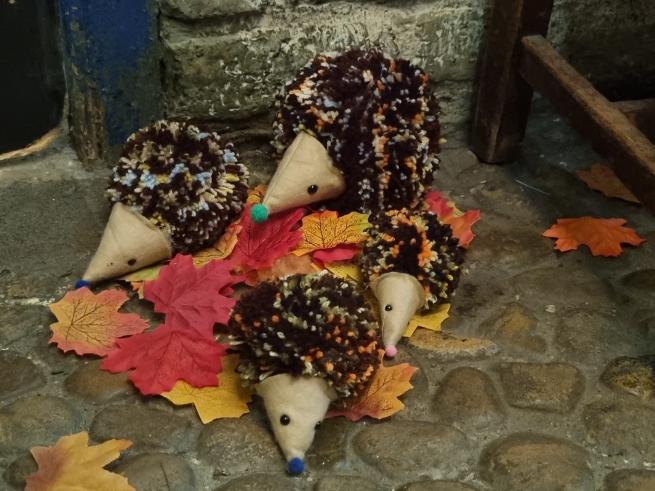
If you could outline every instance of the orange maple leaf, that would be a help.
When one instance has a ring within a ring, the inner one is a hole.
[[[231,254],[237,243],[238,235],[242,228],[238,221],[229,225],[221,237],[211,246],[192,254],[193,260],[193,264],[198,267],[208,264],[210,261],[223,259],[227,257]]]
[[[148,327],[148,323],[136,314],[128,314],[118,313],[119,309],[128,298],[124,291],[116,289],[105,290],[96,295],[85,287],[77,290],[67,292],[61,300],[48,306],[59,321],[50,325],[53,334],[49,343],[55,343],[63,352],[74,351],[79,355],[92,354],[104,356],[115,347],[115,339],[143,332]]]
[[[277,259],[270,268],[259,270],[251,270],[245,273],[246,277],[245,283],[250,286],[255,286],[261,282],[266,281],[273,281],[286,276],[294,274],[311,274],[321,271],[321,268],[314,263],[310,255],[300,256],[291,254]]]
[[[368,215],[355,212],[339,217],[336,211],[324,211],[305,216],[302,220],[303,239],[299,246],[292,252],[299,256],[318,250],[331,249],[343,244],[358,244],[367,239],[364,231],[369,227]]]
[[[87,489],[97,491],[136,491],[128,482],[127,478],[103,469],[104,466],[117,459],[120,455],[120,451],[124,450],[132,445],[130,441],[113,439],[94,446],[88,447],[88,432],[82,432],[77,434],[61,437],[53,447],[32,447],[31,452],[38,465],[38,471],[26,477],[26,491],[46,491],[82,489]]]
[[[410,382],[411,377],[418,369],[406,363],[388,367],[381,365],[374,375],[370,384],[365,393],[346,408],[330,411],[327,417],[343,416],[352,421],[357,421],[366,415],[376,419],[382,419],[390,416],[402,410],[406,406],[397,398],[413,387]]]
[[[558,219],[557,223],[544,232],[543,236],[557,239],[554,248],[563,252],[577,249],[581,245],[587,245],[590,249],[593,256],[617,257],[622,253],[621,243],[637,246],[646,240],[639,237],[633,229],[623,226],[627,221],[619,218],[603,219],[588,217],[575,218]]]
[[[249,188],[246,202],[249,204],[254,204],[261,203],[265,194],[268,186],[264,184],[260,184],[250,189]]]
[[[640,203],[639,199],[627,188],[610,167],[600,164],[594,164],[590,169],[584,170],[580,170],[576,172],[577,176],[592,189],[602,192],[606,196],[620,199],[634,203]]]
[[[453,201],[448,200],[441,192],[434,190],[430,190],[427,194],[425,199],[429,209],[438,216],[441,222],[450,225],[452,230],[453,236],[458,239],[461,247],[467,248],[475,236],[472,230],[472,226],[480,219],[481,215],[479,210],[469,210],[465,212],[461,212],[455,205]]]

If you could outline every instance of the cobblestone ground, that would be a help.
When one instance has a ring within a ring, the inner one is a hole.
[[[135,444],[113,468],[140,490],[391,490],[568,490],[643,491],[655,489],[655,386],[655,219],[639,207],[608,199],[586,188],[572,173],[599,160],[558,117],[544,109],[533,121],[519,161],[502,167],[480,165],[468,151],[451,143],[444,155],[437,186],[449,192],[463,209],[478,208],[483,212],[450,317],[441,335],[420,331],[401,347],[398,362],[408,361],[420,368],[414,380],[415,388],[404,399],[407,409],[387,421],[350,423],[342,419],[328,420],[320,429],[303,478],[289,478],[283,472],[283,461],[267,429],[261,405],[239,420],[223,420],[202,426],[191,408],[174,408],[163,399],[138,397],[124,376],[99,371],[98,361],[64,355],[47,343],[51,318],[45,305],[62,295],[83,270],[98,241],[108,210],[102,196],[105,174],[83,172],[65,142],[29,160],[0,168],[0,355],[0,488],[20,488],[35,465],[27,450],[32,446],[53,444],[60,436],[88,429],[95,442],[114,437],[131,439]],[[585,250],[560,255],[541,233],[559,217],[582,216],[624,217],[648,242],[616,259],[594,258]],[[153,318],[148,306],[131,301],[127,308]],[[264,155],[257,149],[247,152],[254,160]]]

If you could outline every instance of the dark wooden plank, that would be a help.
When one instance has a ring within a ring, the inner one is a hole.
[[[639,128],[641,132],[649,138],[651,142],[655,143],[655,98],[647,99],[623,101],[614,102],[615,107],[625,114],[628,119]]]
[[[545,34],[547,31],[553,0],[494,0],[484,53],[481,59],[478,75],[478,85],[471,137],[472,149],[482,161],[497,163],[511,158],[515,149],[523,137],[531,102],[532,90],[521,78],[518,73],[522,37],[531,34]]]
[[[536,90],[551,100],[561,115],[567,118],[574,128],[589,140],[597,151],[605,156],[612,164],[616,174],[626,185],[651,211],[655,212],[655,146],[639,129],[635,127],[621,111],[601,94],[578,72],[562,58],[546,39],[541,36],[529,36],[522,39],[524,48],[521,59],[520,72],[523,78]]]

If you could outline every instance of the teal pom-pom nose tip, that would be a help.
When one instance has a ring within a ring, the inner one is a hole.
[[[302,474],[304,470],[304,461],[298,457],[294,457],[288,462],[287,466],[287,470],[289,474],[296,475]]]
[[[251,216],[252,220],[256,223],[261,223],[267,220],[269,215],[268,210],[264,205],[260,204],[255,204],[251,209]]]

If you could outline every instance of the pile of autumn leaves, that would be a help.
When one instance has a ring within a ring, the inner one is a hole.
[[[230,225],[216,244],[191,256],[178,255],[166,265],[157,265],[124,277],[140,297],[152,303],[155,311],[164,315],[164,324],[146,332],[150,324],[137,315],[117,312],[129,297],[122,289],[108,289],[95,294],[86,288],[68,292],[60,301],[49,306],[59,321],[51,325],[53,342],[64,352],[104,357],[100,368],[115,373],[129,371],[129,379],[144,396],[161,395],[177,405],[193,404],[203,424],[219,418],[239,417],[247,412],[252,393],[241,385],[236,369],[238,356],[227,352],[228,345],[217,341],[213,325],[225,325],[236,300],[238,285],[256,286],[260,281],[273,280],[291,274],[307,274],[327,269],[333,274],[361,283],[361,274],[354,260],[366,238],[368,216],[359,212],[338,216],[336,212],[326,211],[305,215],[305,210],[298,209],[276,215],[263,224],[254,224],[250,219],[250,205],[260,202],[265,189],[258,187],[251,191],[246,208],[240,220]],[[27,489],[32,491],[87,484],[95,490],[133,490],[126,478],[102,469],[132,443],[126,440],[111,440],[88,448],[88,434],[83,432],[61,438],[54,447],[33,447],[32,452],[39,466],[38,472],[27,478]],[[593,255],[616,256],[622,254],[621,243],[639,245],[644,241],[631,229],[623,227],[625,220],[583,217],[560,220],[542,235],[558,239],[554,247],[562,252],[576,249],[582,244],[588,245]],[[410,380],[417,368],[405,363],[392,366],[381,366],[366,393],[349,407],[327,416],[344,416],[354,422],[364,417],[386,418],[405,407],[398,398],[412,387]],[[430,191],[425,204],[444,222],[450,224],[462,247],[467,247],[474,237],[471,227],[481,217],[478,209],[461,213],[450,200],[437,191]],[[607,167],[597,165],[577,174],[592,188],[627,201],[638,202]],[[415,315],[405,333],[408,338],[419,327],[439,331],[451,305],[446,304],[426,315]]]
[[[164,314],[164,323],[149,331],[149,324],[138,315],[118,312],[129,296],[121,289],[108,289],[95,294],[87,288],[70,291],[59,301],[49,306],[59,321],[51,325],[53,342],[64,352],[104,357],[100,368],[114,373],[125,372],[136,388],[145,396],[161,395],[177,405],[193,404],[204,424],[218,418],[237,417],[247,412],[252,394],[241,385],[235,369],[239,357],[227,353],[228,345],[217,341],[213,326],[227,324],[240,285],[253,286],[260,282],[298,273],[307,274],[327,269],[341,277],[361,282],[358,268],[353,261],[366,237],[368,215],[354,212],[340,217],[332,210],[305,215],[305,210],[297,209],[275,215],[262,224],[252,223],[249,206],[261,200],[264,189],[260,187],[251,191],[246,208],[239,221],[231,224],[215,245],[192,255],[177,255],[167,265],[157,265],[124,277],[145,301],[152,302],[155,312]],[[382,367],[372,385],[373,389],[342,414],[354,421],[366,416],[382,419],[404,408],[398,397],[410,388],[409,380],[415,369],[405,364],[394,367]],[[433,190],[428,197],[427,203],[445,222],[451,223],[455,234],[465,247],[473,239],[472,224],[479,219],[479,211],[460,212],[439,193]],[[449,306],[444,306],[435,313],[414,319],[408,333],[423,324],[436,330],[447,316]]]

